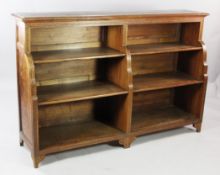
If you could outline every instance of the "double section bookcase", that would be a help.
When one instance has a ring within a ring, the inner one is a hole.
[[[23,13],[13,14],[16,18],[17,74],[18,84],[20,144],[25,143],[30,148],[34,166],[38,167],[39,162],[47,155],[54,153],[101,143],[116,141],[125,147],[129,147],[131,143],[137,136],[192,124],[199,133],[201,127],[207,80],[206,49],[202,41],[203,24],[206,13],[186,11],[135,13],[99,13],[95,14],[77,13],[59,13],[39,14]]]

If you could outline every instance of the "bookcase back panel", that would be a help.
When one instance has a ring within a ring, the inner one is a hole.
[[[105,73],[104,72],[105,68],[105,64],[101,64],[106,60],[75,60],[77,61],[63,62],[59,63],[41,64],[37,64],[36,67],[36,78],[39,85],[50,85],[57,84],[70,83],[84,81],[92,80],[103,77]]]
[[[179,54],[178,62],[177,67],[178,70],[182,72],[186,73],[199,80],[202,80],[203,78],[203,70],[204,72],[203,66],[204,62],[203,57],[203,51],[197,51],[195,52],[184,52]]]
[[[181,42],[187,44],[196,45],[200,44],[199,42],[201,39],[200,31],[201,27],[202,24],[198,22],[193,22],[195,23],[186,23],[182,24],[181,29]]]
[[[81,48],[94,47],[98,47],[102,45],[102,32],[104,32],[104,28],[102,27],[96,26],[92,27],[62,26],[58,26],[60,27],[52,27],[32,28],[31,31],[31,51],[52,50],[62,49]]]
[[[101,99],[86,100],[74,102],[64,103],[52,105],[48,105],[39,107],[39,121],[40,127],[43,127],[55,125],[66,124],[76,122],[87,122],[92,120],[96,120],[113,125],[114,125],[114,121],[118,119],[115,117],[117,117],[119,110],[117,105],[121,105],[121,103],[123,103],[124,98],[120,97],[111,97],[107,98]]]
[[[43,106],[39,108],[39,123],[41,127],[55,125],[63,124],[73,122],[81,122],[88,121],[93,119],[95,115],[94,113],[94,109],[95,103],[92,101],[86,100],[88,101],[82,101],[70,103],[65,103],[53,105]]]
[[[150,24],[146,25],[129,25],[128,30],[128,38],[127,45],[146,44],[156,43],[173,42],[178,42],[179,40],[180,28],[180,24]]]
[[[133,56],[132,59],[132,65],[133,75],[139,75],[155,73],[170,72],[175,71],[176,67],[177,55],[176,53],[165,53],[167,54],[163,54],[145,55],[141,55]]]
[[[173,98],[173,90],[171,89],[164,89],[166,90],[149,91],[150,92],[135,93],[133,99],[133,113],[136,112],[146,111],[148,109],[152,109],[164,106],[165,107],[172,104]]]
[[[200,115],[200,111],[196,109],[200,106],[203,102],[202,100],[199,100],[199,96],[201,95],[201,91],[203,91],[203,86],[199,85],[195,85],[191,86],[175,88],[174,104],[180,108],[188,112],[193,114],[197,117],[201,116]]]

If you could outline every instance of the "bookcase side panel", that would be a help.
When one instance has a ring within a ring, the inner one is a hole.
[[[32,154],[36,153],[38,149],[38,109],[37,104],[36,87],[34,67],[30,53],[29,46],[29,27],[25,25],[25,24],[21,22],[17,22],[17,40],[16,44],[17,48],[17,57],[18,89],[19,93],[18,94],[19,98],[20,118],[20,122],[21,138],[27,145],[31,150]]]

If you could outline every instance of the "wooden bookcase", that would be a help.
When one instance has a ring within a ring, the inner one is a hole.
[[[83,147],[95,144],[117,141],[126,148],[137,136],[192,124],[199,133],[201,127],[207,80],[206,50],[202,40],[204,18],[206,13],[186,11],[166,11],[162,12],[134,13],[130,14],[122,13],[99,13],[95,14],[65,13],[34,14],[28,13],[22,13],[14,14],[16,21],[17,71],[19,108],[20,134],[20,144],[25,143],[30,148],[34,166],[38,167],[39,163],[46,155],[71,149]]]

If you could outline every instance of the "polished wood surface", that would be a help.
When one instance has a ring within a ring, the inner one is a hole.
[[[60,62],[67,61],[71,61],[79,59],[79,60],[84,59],[91,59],[106,58],[110,58],[114,57],[116,58],[125,56],[125,54],[113,49],[109,48],[101,48],[97,47],[99,48],[91,48],[79,49],[67,50],[51,51],[37,52],[33,52],[33,57],[35,65],[36,64],[45,63]]]
[[[105,82],[97,81],[93,80],[95,81],[89,81],[76,83],[60,85],[46,86],[38,87],[39,105],[44,105],[60,103],[75,101],[90,99],[99,98],[117,95],[127,94],[128,92],[117,86],[109,82]]]
[[[133,45],[128,47],[130,50],[132,55],[139,55],[154,54],[163,53],[178,52],[187,51],[200,50],[203,48],[200,46],[193,46],[177,43],[161,43],[163,44],[158,44],[140,45]]]
[[[206,49],[202,41],[204,18],[208,13],[185,11],[155,11],[153,12],[137,12],[125,13],[108,12],[100,13],[91,12],[71,13],[23,13],[13,14],[16,18],[17,73],[18,87],[20,145],[26,144],[30,150],[35,168],[49,154],[106,142],[116,141],[125,148],[130,147],[131,143],[140,135],[181,127],[192,124],[197,132],[201,131],[207,81]]]
[[[37,86],[46,86],[51,85],[64,84],[80,82],[87,81],[96,80],[100,81],[101,80],[108,80],[115,83],[115,84],[120,86],[121,83],[117,81],[109,80],[111,79],[110,75],[114,68],[116,67],[120,67],[121,61],[125,58],[121,57],[116,58],[118,59],[113,58],[105,59],[96,59],[68,61],[49,63],[51,64],[37,64],[35,65],[36,71],[36,76]],[[122,72],[119,72],[119,76]]]
[[[100,107],[102,105],[99,105],[97,101],[103,99],[101,98],[98,99],[84,100],[72,102],[64,103],[59,103],[51,105],[43,105],[39,107],[39,128],[44,127],[60,125],[69,123],[86,122],[92,120],[94,120],[96,116],[97,118],[97,113],[96,109]]]
[[[59,19],[63,20],[67,19],[72,20],[80,19],[83,20],[92,18],[96,19],[99,18],[103,19],[102,18],[106,19],[106,17],[116,18],[123,17],[132,18],[132,17],[136,18],[140,17],[144,17],[144,18],[153,16],[159,18],[159,17],[170,16],[176,17],[179,16],[183,17],[187,17],[191,16],[196,17],[196,16],[203,17],[208,15],[208,13],[202,12],[198,12],[186,10],[169,10],[171,11],[166,10],[162,11],[161,10],[155,11],[157,10],[147,11],[125,12],[77,12],[62,12],[50,13],[52,12],[44,13],[16,13],[12,15],[14,16],[21,19],[26,22],[32,21],[30,22],[32,22],[40,20],[46,20],[44,21],[53,20],[59,20]]]
[[[174,43],[179,41],[180,36],[180,32],[181,24],[177,24],[179,23],[175,24],[152,24],[142,25],[144,24],[138,25],[129,25],[128,28],[128,39],[127,44],[130,45],[146,45],[150,44],[172,42]]]
[[[158,73],[175,72],[176,70],[178,58],[178,53],[164,53],[162,54],[141,55],[138,55],[132,56],[132,72],[134,77],[138,75],[144,75]]]
[[[160,89],[176,87],[203,83],[202,81],[194,79],[194,78],[186,74],[177,72],[173,73],[174,72],[169,72],[167,73],[162,73],[143,75],[139,75],[134,77],[134,92],[139,92],[152,90],[156,90]]]
[[[132,133],[135,135],[143,135],[143,134],[155,132],[166,129],[171,129],[177,127],[179,127],[190,124],[194,122],[194,117],[193,115],[182,110],[174,106],[169,106],[171,107],[161,108],[157,107],[157,110],[148,110],[137,113],[133,116],[132,125]]]
[[[55,126],[48,127],[44,127],[40,129],[40,149],[41,153],[47,154],[50,153],[58,152],[60,151],[60,147],[65,147],[65,150],[82,147],[89,145],[97,144],[103,142],[117,140],[121,138],[123,133],[121,131],[97,121],[88,121],[90,122],[77,123]]]

